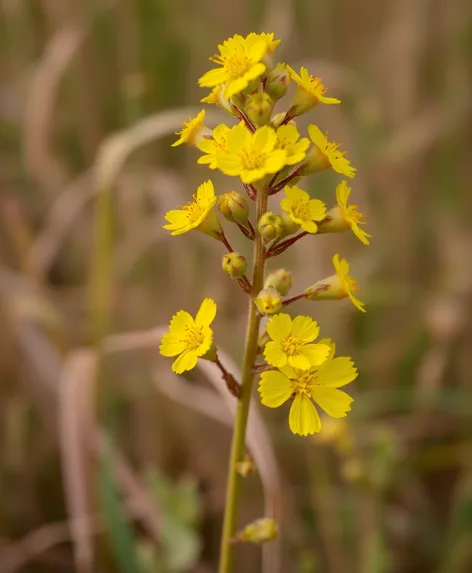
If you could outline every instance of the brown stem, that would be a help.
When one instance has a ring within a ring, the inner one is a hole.
[[[279,125],[279,127],[285,125],[289,123],[293,118],[290,112],[291,110],[289,109],[286,113],[285,117],[284,118]]]
[[[253,201],[255,201],[257,197],[257,193],[255,189],[252,184],[244,184],[244,187],[246,191],[249,198]]]
[[[306,297],[306,293],[300,293],[282,301],[282,306],[286,306],[298,300],[302,299]]]
[[[303,164],[298,167],[295,170],[282,180],[270,190],[269,195],[273,195],[277,193],[283,189],[287,184],[298,176],[300,172],[305,166],[305,164]]]
[[[254,240],[255,238],[255,231],[253,226],[249,220],[247,220],[248,229],[245,226],[238,223],[237,224],[242,233],[244,234],[247,239]]]
[[[226,383],[228,389],[232,395],[239,399],[241,395],[241,387],[240,383],[236,380],[234,376],[228,372],[219,359],[216,355],[215,363],[218,367],[222,373],[222,377]]]
[[[229,253],[234,252],[233,248],[232,247],[226,237],[224,233],[221,233],[219,236],[220,241],[224,244],[227,249]]]
[[[279,255],[289,247],[299,240],[310,233],[304,231],[279,243],[270,249],[266,255],[267,259],[268,258]]]
[[[244,112],[239,108],[235,105],[233,103],[232,108],[233,110],[239,119],[241,119],[246,125],[249,130],[253,133],[256,131],[256,127],[254,125]]]
[[[238,282],[242,288],[247,294],[251,294],[252,287],[250,282],[246,275],[242,275],[244,276],[238,278]]]

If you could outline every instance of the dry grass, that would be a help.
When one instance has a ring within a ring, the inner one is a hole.
[[[0,573],[130,572],[109,536],[130,535],[143,573],[182,571],[170,565],[169,517],[190,508],[179,508],[146,478],[152,468],[177,488],[181,476],[193,476],[197,484],[198,517],[185,524],[200,546],[185,568],[197,572],[214,571],[224,499],[224,484],[233,404],[210,365],[186,379],[175,379],[156,350],[160,327],[178,307],[196,308],[203,295],[214,297],[220,308],[216,334],[227,350],[226,364],[236,372],[245,324],[245,300],[220,271],[220,249],[204,237],[170,239],[161,229],[164,210],[185,200],[209,173],[195,163],[191,151],[172,151],[169,136],[200,99],[195,82],[218,42],[228,35],[253,29],[275,31],[284,41],[281,58],[315,70],[346,103],[341,109],[317,110],[315,121],[343,142],[358,169],[353,191],[368,214],[374,242],[367,250],[350,237],[317,237],[312,251],[298,244],[290,258],[296,289],[325,276],[336,249],[349,258],[362,283],[369,314],[360,317],[346,304],[321,304],[315,308],[323,333],[336,339],[343,352],[353,355],[360,369],[351,424],[353,443],[348,451],[314,441],[297,440],[287,434],[285,414],[254,409],[247,445],[259,468],[259,476],[248,479],[241,522],[269,513],[282,519],[282,541],[265,547],[261,566],[257,551],[241,550],[239,570],[296,573],[415,573],[465,573],[472,569],[472,301],[471,150],[472,89],[471,66],[472,8],[468,0],[401,0],[349,2],[345,0],[271,0],[240,3],[133,0],[82,2],[75,0],[0,1],[0,181],[0,335]],[[110,443],[116,447],[112,462],[118,494],[105,502],[96,485],[97,470]],[[311,190],[329,201],[335,179],[325,175],[310,180]],[[124,501],[130,528],[110,531],[109,517]],[[228,180],[215,175],[216,187],[228,190]],[[243,252],[247,244],[234,234],[231,239]],[[297,310],[313,313],[313,307],[301,302]]]

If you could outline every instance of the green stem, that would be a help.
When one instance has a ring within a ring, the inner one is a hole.
[[[242,395],[238,402],[229,465],[225,512],[222,535],[219,573],[230,573],[233,569],[233,547],[231,541],[236,529],[241,483],[241,477],[237,471],[237,463],[243,459],[245,453],[246,431],[254,378],[253,367],[257,356],[260,316],[252,299],[262,290],[264,277],[265,255],[262,237],[256,233],[254,251],[251,298],[249,305],[249,313],[243,361],[242,377],[241,381]],[[258,191],[256,208],[257,212],[257,221],[267,210],[267,193]]]

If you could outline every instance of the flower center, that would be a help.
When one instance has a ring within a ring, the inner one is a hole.
[[[353,279],[351,276],[347,275],[345,278],[345,280],[350,291],[353,292],[359,292],[359,290],[358,281]]]
[[[304,373],[295,380],[293,382],[295,388],[295,392],[306,395],[311,397],[311,389],[316,379],[316,375],[309,373]]]
[[[251,170],[260,168],[263,166],[264,160],[263,156],[255,151],[251,150],[252,151],[243,151],[243,162],[246,169]]]
[[[182,207],[182,209],[185,213],[188,221],[195,221],[200,216],[201,212],[201,210],[195,200],[192,200]]]
[[[347,209],[346,213],[347,217],[351,221],[355,223],[362,223],[361,219],[362,219],[364,215],[360,212],[357,210],[357,206],[355,205],[350,205]]]
[[[310,215],[309,204],[307,201],[300,200],[296,200],[293,204],[292,207],[292,211],[295,216],[301,219],[310,219]]]
[[[187,346],[189,350],[195,350],[199,348],[204,341],[204,337],[203,328],[195,325],[185,327],[184,341]]]
[[[282,343],[282,347],[284,351],[288,356],[292,356],[299,353],[302,346],[303,346],[303,342],[298,338],[291,336],[289,336],[284,339]]]
[[[248,69],[249,65],[249,61],[245,53],[237,53],[226,59],[225,64],[226,69],[230,77],[235,78],[242,76]]]

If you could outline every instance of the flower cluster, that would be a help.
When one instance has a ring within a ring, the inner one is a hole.
[[[245,37],[236,34],[218,46],[218,53],[209,59],[216,65],[199,79],[199,86],[211,89],[201,102],[217,106],[229,114],[230,121],[210,129],[205,122],[205,110],[184,123],[174,146],[186,143],[200,153],[196,162],[240,181],[242,193],[233,189],[217,195],[211,179],[202,183],[188,204],[167,213],[164,228],[176,236],[195,229],[221,242],[227,250],[222,259],[222,269],[252,300],[249,321],[250,340],[258,340],[256,349],[250,349],[244,360],[242,386],[250,391],[254,372],[260,372],[259,391],[263,405],[274,408],[290,401],[289,426],[294,434],[305,436],[320,432],[322,424],[316,405],[333,418],[342,418],[350,410],[353,399],[340,389],[357,378],[357,370],[349,357],[335,357],[335,343],[326,338],[316,341],[320,332],[317,323],[310,316],[291,316],[283,311],[298,300],[312,301],[349,299],[356,308],[364,312],[364,304],[355,296],[359,286],[349,273],[349,262],[337,254],[333,256],[334,274],[316,282],[295,296],[286,297],[292,284],[291,273],[282,268],[264,276],[266,261],[279,255],[304,237],[350,230],[366,246],[371,236],[364,229],[364,217],[356,205],[348,203],[351,191],[346,179],[342,179],[333,192],[333,205],[326,205],[302,188],[302,178],[327,169],[348,178],[355,178],[356,171],[337,142],[333,141],[315,124],[309,124],[306,136],[298,130],[296,119],[321,104],[336,105],[341,103],[339,99],[326,96],[327,90],[320,77],[313,76],[304,66],[298,72],[289,65],[272,61],[279,41],[270,33],[250,34]],[[178,375],[195,367],[199,359],[211,360],[220,369],[229,389],[238,397],[240,386],[221,364],[211,328],[217,305],[210,299],[205,299],[194,318],[182,309],[171,319],[169,331],[162,339],[160,351],[164,356],[177,356],[172,368]],[[248,267],[246,258],[232,249],[217,213],[237,228],[255,245],[251,281],[245,274]],[[291,82],[293,94],[283,113],[274,113],[275,103],[286,95]],[[265,331],[258,333],[262,315],[269,315]],[[257,220],[251,220],[251,202],[257,205]],[[265,363],[253,360],[256,353]],[[269,201],[275,204],[269,211]]]

